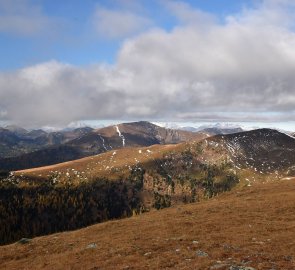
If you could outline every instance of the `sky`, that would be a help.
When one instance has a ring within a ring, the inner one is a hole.
[[[290,0],[200,0],[190,1],[154,0],[0,0],[0,123],[14,123],[27,127],[50,126],[63,126],[82,121],[128,121],[147,120],[155,122],[206,123],[226,122],[252,125],[278,126],[295,130],[295,2]]]

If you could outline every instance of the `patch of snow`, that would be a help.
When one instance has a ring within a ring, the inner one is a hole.
[[[116,130],[119,136],[120,138],[121,136],[123,148],[125,145],[125,138],[121,133],[119,129],[118,125],[114,126],[116,127]]]
[[[250,187],[251,185],[251,183],[249,179],[247,178],[244,179],[248,182],[247,186]]]
[[[100,135],[98,135],[102,141],[103,145],[103,147],[107,152],[107,149],[105,145],[105,141],[103,137]]]

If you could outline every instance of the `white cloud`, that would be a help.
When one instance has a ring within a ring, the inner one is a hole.
[[[116,39],[125,38],[138,33],[145,29],[151,25],[151,20],[145,17],[132,12],[131,11],[122,9],[118,10],[113,10],[102,7],[99,6],[96,10],[92,20],[95,30],[100,37],[112,39]]]
[[[279,121],[288,121],[293,119],[295,104],[295,80],[294,76],[295,64],[295,34],[289,22],[277,20],[275,15],[270,17],[266,14],[278,12],[278,16],[289,15],[289,9],[284,5],[278,9],[269,5],[261,4],[258,9],[245,11],[228,19],[225,24],[211,23],[207,25],[190,23],[177,27],[170,32],[159,29],[151,30],[125,42],[119,52],[117,63],[112,66],[99,65],[80,68],[53,61],[35,66],[25,68],[16,72],[0,74],[0,109],[6,112],[5,118],[30,125],[37,124],[44,125],[65,124],[72,121],[90,119],[134,119],[143,118],[150,119],[197,120],[256,121],[269,121],[273,119]]]
[[[38,34],[44,34],[45,31],[48,36],[48,30],[53,29],[53,26],[57,26],[54,21],[43,13],[41,7],[33,4],[28,0],[13,0],[15,1],[7,0],[0,0],[0,32],[18,35],[30,36]]]
[[[7,115],[7,111],[3,110],[0,110],[0,118],[4,119]]]
[[[185,24],[196,24],[200,26],[202,26],[201,25],[206,27],[207,24],[212,24],[215,20],[215,16],[204,11],[192,8],[188,3],[181,1],[172,1],[166,0],[168,1],[163,1],[164,6],[181,22]]]

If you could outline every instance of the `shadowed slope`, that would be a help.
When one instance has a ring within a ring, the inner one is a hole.
[[[225,135],[220,135],[213,137],[210,140],[219,144],[228,151],[236,166],[243,168],[250,168],[259,173],[272,173],[277,171],[277,173],[295,176],[295,138],[275,130],[269,129],[260,129],[251,131]]]

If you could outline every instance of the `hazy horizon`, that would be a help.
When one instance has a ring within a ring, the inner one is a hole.
[[[145,119],[141,120],[138,120],[89,120],[72,122],[61,126],[24,126],[18,123],[0,121],[0,127],[4,128],[10,126],[17,126],[28,130],[32,130],[41,129],[49,132],[52,131],[56,131],[66,129],[72,129],[86,127],[90,127],[95,129],[124,123],[143,121],[147,121],[159,126],[175,129],[184,128],[189,128],[187,127],[198,129],[211,127],[224,128],[237,128],[239,127],[246,131],[254,129],[267,128],[280,130],[288,132],[295,132],[295,122],[271,122],[267,123],[259,122],[188,122],[166,121],[150,121]]]

